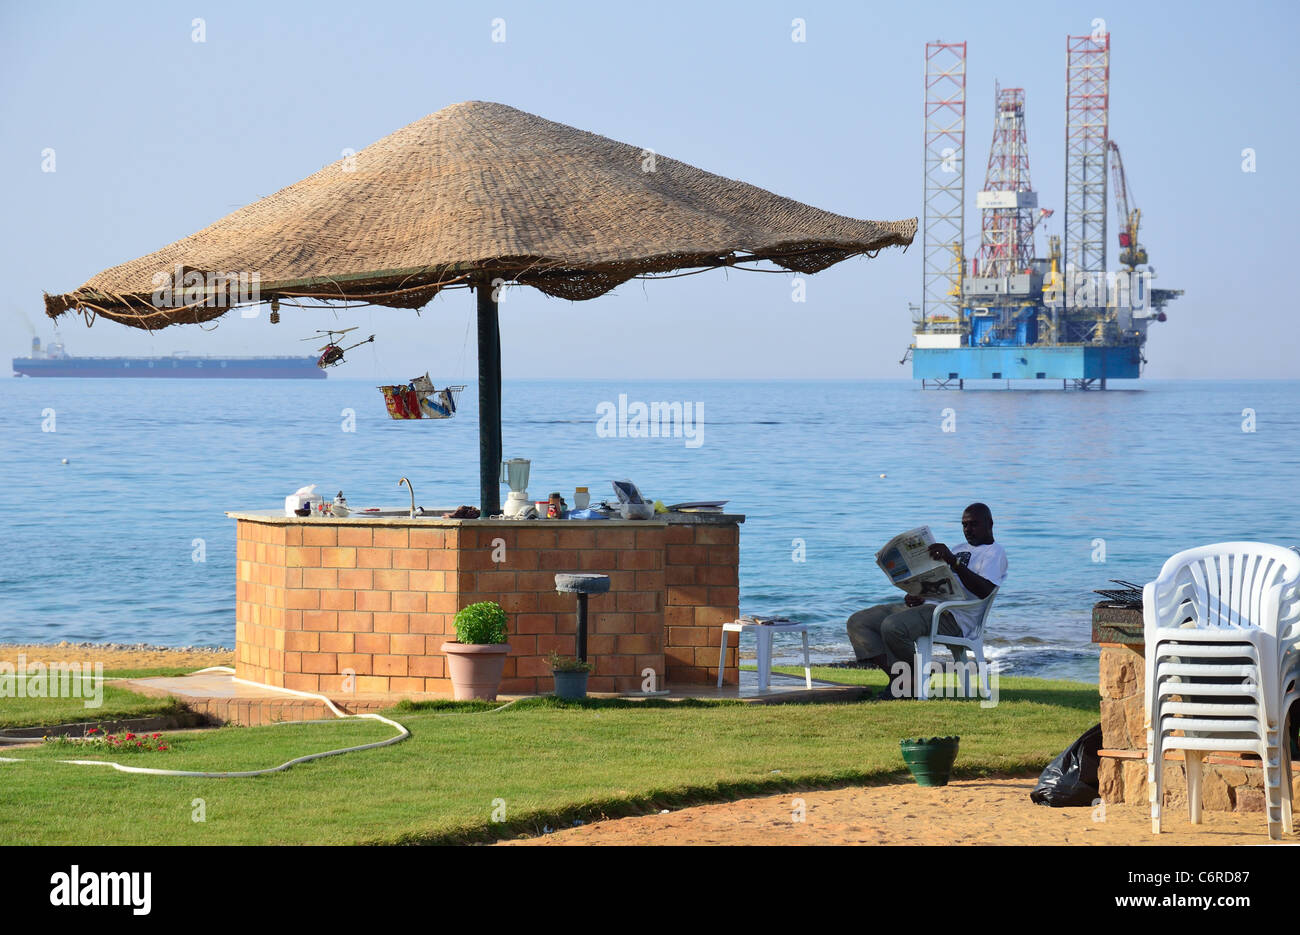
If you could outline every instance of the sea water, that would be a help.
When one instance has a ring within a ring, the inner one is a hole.
[[[1144,382],[1102,392],[991,389],[925,392],[909,381],[819,382],[622,381],[504,382],[503,456],[532,459],[531,498],[588,486],[595,501],[613,496],[610,480],[628,478],[663,502],[720,499],[747,519],[741,528],[740,606],[744,613],[783,614],[808,623],[817,660],[850,659],[844,620],[858,608],[899,599],[874,563],[874,553],[891,535],[925,523],[949,546],[961,543],[960,514],[974,500],[989,504],[1010,571],[989,619],[988,649],[1005,673],[1096,680],[1096,649],[1090,642],[1090,609],[1110,580],[1151,581],[1168,555],[1191,546],[1237,538],[1299,544],[1300,382]],[[471,383],[453,420],[402,422],[388,419],[376,381],[331,378],[327,381],[12,379],[0,382],[0,642],[100,641],[233,646],[235,599],[235,526],[224,510],[281,508],[286,495],[311,482],[329,499],[341,489],[353,508],[408,505],[402,475],[413,481],[418,504],[431,507],[478,503],[477,395]],[[692,436],[663,421],[657,437],[641,437],[635,403],[690,403]],[[798,638],[778,642],[778,656],[791,660]]]

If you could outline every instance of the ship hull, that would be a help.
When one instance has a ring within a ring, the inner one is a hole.
[[[249,379],[326,379],[325,371],[316,366],[315,358],[104,358],[14,358],[12,364],[15,375],[31,377],[92,378]]]

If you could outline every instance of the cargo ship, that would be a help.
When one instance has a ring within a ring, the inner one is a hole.
[[[73,357],[68,355],[63,344],[56,340],[43,349],[39,338],[33,338],[31,356],[12,359],[14,376],[38,377],[105,378],[301,379],[326,379],[326,372],[318,367],[315,357],[274,356],[270,357],[222,357],[196,356],[180,353],[164,357]]]

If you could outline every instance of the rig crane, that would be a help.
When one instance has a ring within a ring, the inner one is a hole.
[[[1148,253],[1138,240],[1141,212],[1135,205],[1130,211],[1128,188],[1120,151],[1117,144],[1111,139],[1107,146],[1114,156],[1112,164],[1117,211],[1121,228],[1118,239],[1121,249],[1119,260],[1132,273],[1138,265],[1148,263]]]

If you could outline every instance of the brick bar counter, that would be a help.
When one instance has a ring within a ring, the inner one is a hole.
[[[1109,607],[1102,603],[1093,608],[1092,640],[1100,645],[1099,683],[1102,735],[1099,775],[1100,792],[1105,803],[1148,804],[1144,697],[1145,669],[1143,614],[1140,608]],[[1227,754],[1206,754],[1202,770],[1203,809],[1213,811],[1264,812],[1265,802],[1262,771],[1258,759]],[[1172,821],[1186,821],[1186,782],[1181,752],[1166,755],[1164,781],[1166,826]]]
[[[575,654],[576,599],[554,590],[556,572],[594,572],[610,575],[610,592],[589,598],[588,659],[596,665],[588,684],[591,692],[642,691],[645,669],[654,670],[657,689],[666,684],[716,682],[721,625],[738,617],[739,514],[663,514],[647,521],[459,520],[425,517],[286,518],[278,511],[231,511],[237,526],[236,676],[272,686],[334,694],[344,690],[345,669],[354,673],[356,693],[451,693],[440,644],[455,639],[454,614],[477,601],[496,601],[507,611],[510,651],[501,688],[504,694],[543,694],[553,690],[547,653]],[[723,661],[725,683],[737,684],[737,650],[733,643]]]

